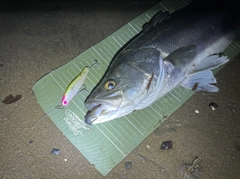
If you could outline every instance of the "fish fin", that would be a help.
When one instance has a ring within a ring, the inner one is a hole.
[[[166,20],[172,15],[169,14],[171,13],[167,11],[163,12],[161,9],[157,14],[155,14],[151,20],[143,25],[142,30],[146,32],[147,31],[153,27],[157,26],[156,25],[161,23]]]
[[[182,86],[186,88],[191,89],[195,91],[202,91],[217,92],[218,90],[218,88],[213,85],[210,84],[212,83],[216,83],[216,79],[215,78],[210,70],[207,70],[203,71],[195,73],[188,75],[188,77],[181,83],[181,87]]]
[[[173,65],[178,67],[185,66],[185,65],[190,63],[193,60],[197,53],[196,46],[194,45],[189,45],[191,46],[182,47],[169,54],[165,59],[165,61],[169,62]]]
[[[194,67],[187,77],[181,84],[181,86],[182,86],[189,89],[193,89],[197,91],[201,91],[216,92],[218,91],[218,88],[215,86],[210,84],[216,83],[216,80],[211,70],[216,68],[220,66],[221,65],[225,64],[228,60],[226,56],[212,55],[210,56],[205,58],[198,64]]]
[[[210,70],[214,69],[220,66],[221,65],[226,64],[224,63],[228,62],[228,57],[226,56],[213,55],[209,56],[200,61],[200,63],[196,65],[195,66],[192,71],[194,72],[192,73],[195,73],[199,71]]]

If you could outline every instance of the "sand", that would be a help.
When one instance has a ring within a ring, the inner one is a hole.
[[[21,94],[22,98],[18,101],[8,105],[0,103],[0,178],[104,178],[64,136],[47,116],[32,130],[32,126],[45,114],[37,102],[32,90],[33,85],[44,75],[68,62],[85,50],[102,40],[121,27],[157,3],[157,1],[148,1],[148,3],[142,1],[114,2],[103,2],[87,1],[79,3],[75,2],[57,2],[31,3],[16,1],[11,2],[3,1],[0,5],[0,95],[1,101],[9,94]],[[240,84],[240,61],[238,56],[224,67],[216,76],[220,90],[218,93],[210,93],[200,92],[195,94],[110,172],[105,178],[144,178],[175,179],[184,178],[182,174],[197,157],[192,167],[191,176],[188,172],[185,178],[192,179],[196,176],[204,179],[235,179],[240,178],[240,98],[239,90]],[[173,143],[173,148],[168,150],[160,150],[160,143],[170,139]],[[215,102],[218,106],[218,110],[211,110],[209,102]],[[53,148],[61,149],[59,155],[50,154]],[[128,169],[125,168],[125,162],[131,162],[132,166]]]

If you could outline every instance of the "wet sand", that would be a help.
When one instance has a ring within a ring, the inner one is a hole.
[[[47,116],[33,129],[34,124],[45,114],[37,102],[32,90],[33,85],[44,75],[70,61],[86,49],[99,42],[130,21],[153,6],[158,1],[151,1],[147,3],[142,1],[114,2],[84,2],[78,3],[74,1],[68,3],[63,1],[59,2],[29,3],[17,1],[7,2],[0,2],[0,93],[1,102],[8,94],[21,94],[22,98],[18,101],[8,105],[0,103],[0,178],[104,178],[65,137]],[[238,55],[216,75],[220,91],[216,93],[210,93],[200,92],[195,94],[149,136],[108,174],[105,178],[144,178],[177,179],[184,178],[181,174],[186,171],[185,165],[189,168],[191,163],[198,157],[192,167],[191,175],[185,178],[194,179],[195,174],[198,178],[209,179],[217,178],[222,179],[240,179],[240,96],[239,92],[240,82],[240,56]],[[172,140],[174,148],[167,150],[160,150],[160,144],[167,140]],[[50,155],[52,148],[60,148],[60,155]],[[218,106],[218,110],[211,110],[209,102],[215,102]],[[127,171],[124,164],[129,161],[133,164]],[[195,113],[196,109],[200,113]]]

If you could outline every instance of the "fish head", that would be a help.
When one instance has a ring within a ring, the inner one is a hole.
[[[121,65],[115,69],[111,74],[107,75],[95,89],[89,97],[85,103],[86,108],[89,110],[85,118],[85,122],[89,124],[100,123],[122,116],[133,111],[135,106],[136,106],[135,101],[136,97],[139,96],[137,92],[141,91],[142,85],[144,83],[144,79],[139,71],[130,67],[130,66]],[[131,73],[128,72],[131,71]]]
[[[137,60],[135,56],[137,52],[131,54],[127,54],[123,55],[113,62],[110,66],[106,74],[100,82],[95,88],[85,102],[85,106],[88,110],[88,111],[85,117],[85,122],[88,124],[95,124],[105,122],[128,114],[134,111],[139,109],[139,105],[146,97],[146,93],[149,87],[149,82],[155,81],[153,73],[147,73],[144,69],[144,64],[140,65],[141,61],[140,59],[144,58],[146,58],[142,54]],[[147,65],[146,60],[145,61],[145,66]]]

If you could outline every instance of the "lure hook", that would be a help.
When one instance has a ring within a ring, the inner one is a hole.
[[[96,65],[96,64],[100,66],[98,63],[97,59],[95,59],[93,63],[93,64],[88,67],[89,69],[95,65]]]

